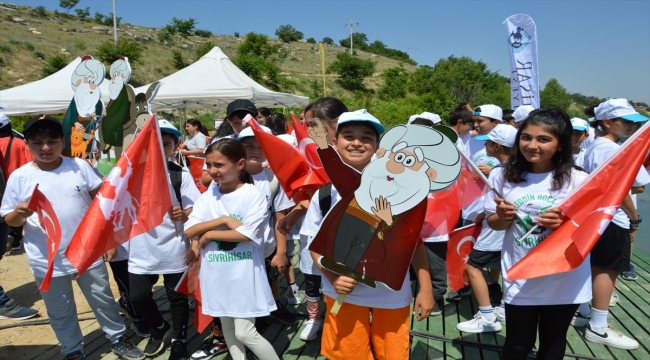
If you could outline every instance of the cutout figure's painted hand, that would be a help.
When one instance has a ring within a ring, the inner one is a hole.
[[[310,138],[314,141],[319,148],[323,150],[328,148],[328,144],[327,139],[328,134],[321,119],[314,118],[312,121],[314,122],[314,126],[308,130],[308,134]]]
[[[85,130],[85,127],[83,126],[84,125],[78,122],[75,122],[74,125],[77,131],[82,132],[86,131]]]
[[[375,199],[375,207],[372,207],[371,209],[375,215],[381,219],[389,226],[391,226],[393,221],[391,209],[391,206],[387,199],[383,198],[383,196],[378,197],[380,198]]]

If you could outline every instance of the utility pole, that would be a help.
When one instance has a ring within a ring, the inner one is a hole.
[[[350,17],[349,22],[349,23],[344,26],[350,28],[350,55],[353,55],[353,29],[354,27],[359,25],[359,23],[353,23],[352,19]]]
[[[410,58],[413,59],[414,53],[416,49],[417,51],[417,48],[413,47],[409,47],[411,48],[408,48],[410,54]]]
[[[114,41],[116,47],[117,45],[118,39],[117,32],[117,28],[116,11],[116,7],[115,0],[112,1],[113,7],[113,17],[114,35]]]

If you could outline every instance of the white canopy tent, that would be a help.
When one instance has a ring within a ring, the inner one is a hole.
[[[72,75],[77,66],[81,61],[81,57],[77,57],[65,67],[57,72],[43,79],[12,88],[0,91],[0,101],[8,106],[1,111],[6,115],[26,115],[53,114],[64,113],[67,109],[74,96],[74,92],[71,86],[71,81]],[[105,78],[99,87],[102,95],[101,99],[106,105],[109,101],[108,90],[108,80]]]
[[[250,78],[230,61],[219,47],[214,47],[211,51],[189,66],[158,81],[163,83],[152,102],[153,111],[184,109],[208,109],[217,110],[231,102],[237,99],[249,99],[258,107],[305,107],[309,102],[308,97],[271,91],[265,88]],[[136,89],[136,93],[145,93],[149,84]]]

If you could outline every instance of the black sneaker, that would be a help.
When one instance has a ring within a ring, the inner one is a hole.
[[[171,360],[189,360],[189,356],[187,352],[187,346],[184,340],[176,340],[172,342],[170,349],[170,354],[168,359]]]
[[[460,301],[463,297],[468,296],[472,293],[471,286],[468,285],[456,291],[450,292],[447,295],[447,301],[451,302],[452,301]]]
[[[211,336],[205,341],[199,349],[192,354],[191,359],[194,360],[204,359],[206,360],[211,358],[223,352],[227,351],[227,346],[225,340],[222,336]]]
[[[434,300],[434,307],[430,314],[430,316],[436,316],[441,315],[443,311],[444,305],[443,297],[435,297]]]
[[[270,313],[270,317],[286,325],[290,325],[297,324],[299,321],[295,314],[289,312],[285,307],[278,303],[277,305],[278,309]]]
[[[154,356],[162,352],[165,347],[166,343],[171,335],[171,326],[168,322],[164,321],[162,329],[153,328],[148,341],[145,347],[144,352],[145,356]]]
[[[111,351],[122,358],[130,360],[141,360],[145,359],[144,353],[138,348],[129,340],[127,336],[122,336],[117,343],[111,344]]]
[[[488,285],[489,295],[491,301],[494,302],[500,303],[500,302],[502,298],[502,290],[500,285],[496,282],[493,283]]]
[[[85,354],[80,351],[76,351],[74,352],[69,354],[63,359],[66,360],[80,360],[85,358]]]
[[[133,319],[131,324],[131,328],[134,330],[137,335],[143,338],[147,338],[151,335],[152,331],[152,330],[148,323],[143,319]]]

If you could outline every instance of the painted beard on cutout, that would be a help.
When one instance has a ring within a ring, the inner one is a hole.
[[[116,100],[124,86],[124,82],[122,76],[116,76],[114,80],[110,80],[108,84],[109,95],[110,99],[115,100]]]
[[[423,166],[416,172],[406,168],[401,174],[390,173],[385,166],[389,160],[389,154],[387,153],[382,157],[371,162],[363,171],[360,186],[355,192],[355,198],[362,209],[373,215],[372,207],[375,207],[375,200],[382,196],[387,199],[391,206],[391,211],[393,215],[401,214],[415,207],[428,196],[430,187],[430,181],[428,175],[426,174],[427,166]]]
[[[96,105],[100,98],[100,92],[98,86],[95,90],[91,90],[90,84],[82,82],[76,89],[74,97],[77,110],[79,115],[83,117],[87,117],[91,115],[95,111]]]

